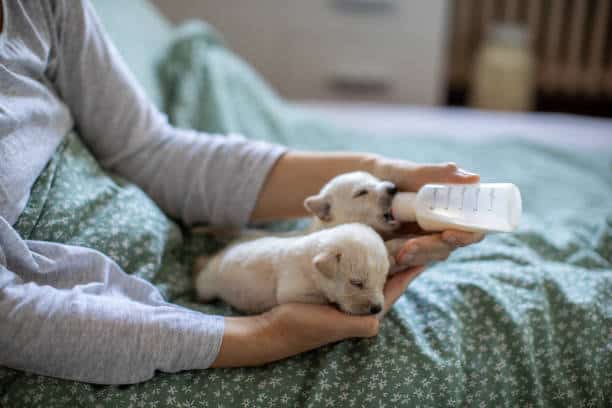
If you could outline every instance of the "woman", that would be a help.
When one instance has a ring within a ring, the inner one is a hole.
[[[243,225],[249,222],[307,215],[302,205],[304,198],[318,191],[325,182],[340,173],[363,169],[395,183],[402,190],[414,191],[427,182],[476,182],[479,176],[459,170],[454,164],[423,166],[368,154],[323,153],[288,151],[283,147],[236,138],[222,138],[171,127],[145,96],[103,31],[90,5],[85,1],[63,0],[0,0],[0,358],[2,365],[51,376],[103,384],[135,383],[150,378],[156,369],[171,372],[188,369],[255,365],[277,360],[345,338],[374,336],[379,329],[376,317],[347,316],[328,306],[295,304],[280,306],[260,316],[232,317],[208,316],[165,302],[157,289],[147,282],[124,273],[109,257],[90,249],[47,242],[22,240],[12,227],[28,201],[30,188],[67,132],[76,127],[82,139],[103,166],[142,187],[165,212],[189,225],[199,223]],[[441,234],[426,235],[407,241],[405,249],[411,258],[404,260],[407,267],[445,258],[454,248],[479,241],[482,235],[447,230]],[[387,310],[422,269],[416,267],[389,280],[385,290]]]

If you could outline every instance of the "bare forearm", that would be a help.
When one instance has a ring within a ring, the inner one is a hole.
[[[232,367],[255,366],[283,359],[343,339],[357,337],[370,337],[377,334],[379,326],[377,318],[373,316],[349,316],[327,305],[301,304],[283,304],[261,315],[244,317],[225,317],[223,340],[217,357],[211,367]]]
[[[322,346],[330,341],[328,333],[318,338],[311,338],[305,333],[301,336],[296,336],[295,329],[291,330],[284,329],[281,324],[264,315],[258,316],[225,318],[225,329],[221,347],[212,367],[233,367],[256,366],[279,360]]]
[[[394,182],[400,191],[417,191],[425,183],[474,183],[479,181],[479,175],[460,169],[455,163],[427,164],[420,164],[409,161],[389,158],[369,153],[353,153],[289,152],[279,159],[268,176],[261,191],[254,211],[251,216],[252,221],[256,221],[296,217],[307,215],[303,202],[307,197],[318,193],[325,183],[339,174],[355,171],[366,171],[381,179]]]
[[[224,317],[224,333],[221,346],[217,356],[211,367],[234,367],[258,365],[265,362],[261,347],[261,340],[258,334],[260,323],[260,316],[254,316],[250,317]]]
[[[308,215],[302,202],[310,195],[317,194],[324,184],[337,175],[353,171],[366,171],[373,172],[377,158],[375,154],[334,152],[327,153],[319,152],[288,152],[278,160],[268,177],[259,195],[257,203],[252,215],[252,221],[261,221],[274,219],[298,217]]]

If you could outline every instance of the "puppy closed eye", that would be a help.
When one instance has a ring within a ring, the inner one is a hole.
[[[358,280],[350,280],[351,285],[352,285],[360,289],[363,289],[364,287],[364,283],[362,281]]]
[[[364,189],[358,191],[353,195],[353,199],[354,198],[365,196],[368,194],[368,190]]]

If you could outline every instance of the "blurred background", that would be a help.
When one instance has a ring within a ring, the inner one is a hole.
[[[285,97],[296,100],[361,101],[421,105],[456,105],[507,111],[545,111],[566,112],[598,116],[612,116],[612,0],[305,0],[188,0],[176,1],[154,0],[154,4],[174,23],[195,18],[206,20],[220,31],[231,48],[246,59]]]

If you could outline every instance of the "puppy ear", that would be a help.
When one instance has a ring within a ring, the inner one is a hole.
[[[336,271],[342,256],[341,252],[328,249],[320,253],[314,257],[313,262],[314,265],[317,270],[329,278],[332,278]]]
[[[315,196],[311,196],[305,199],[304,203],[304,207],[312,214],[316,216],[323,221],[332,221],[331,212],[331,203],[323,196],[319,194]]]

